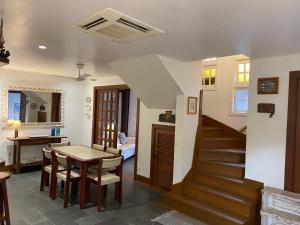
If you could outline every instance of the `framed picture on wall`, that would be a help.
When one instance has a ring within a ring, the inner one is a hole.
[[[197,114],[198,98],[196,97],[188,97],[188,101],[187,114]]]

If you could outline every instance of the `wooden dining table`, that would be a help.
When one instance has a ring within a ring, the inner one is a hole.
[[[53,150],[58,153],[63,155],[68,156],[72,159],[81,163],[81,171],[80,192],[80,209],[81,209],[85,208],[86,198],[86,184],[88,168],[89,165],[94,165],[102,158],[112,157],[116,155],[115,154],[109,153],[104,151],[96,150],[90,147],[79,145],[77,146],[69,146],[53,147]]]

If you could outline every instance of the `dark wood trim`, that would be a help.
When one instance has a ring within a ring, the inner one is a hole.
[[[128,128],[129,118],[130,100],[130,93],[131,93],[130,89],[126,89],[119,92],[123,93],[122,94],[122,100],[121,117],[121,132],[124,132],[127,137],[128,135]]]
[[[138,97],[137,101],[137,105],[136,120],[136,131],[135,148],[135,154],[134,171],[134,179],[137,180],[139,179],[137,177],[140,175],[137,175],[137,167],[138,153],[139,147],[138,149],[139,139],[139,132],[140,116],[140,100]]]
[[[125,84],[121,84],[123,85],[116,85],[100,86],[96,86],[95,85],[94,90],[110,90],[114,89],[121,90],[131,89]]]
[[[145,184],[150,185],[150,178],[145,177],[140,175],[135,174],[135,178],[133,178],[137,181],[141,182]]]
[[[297,109],[297,94],[298,90],[297,85],[299,79],[300,81],[300,71],[293,71],[295,72],[290,72],[289,89],[288,108],[287,131],[286,149],[285,170],[285,184],[284,186],[286,191],[294,191],[294,179],[295,153],[296,135],[296,131]]]

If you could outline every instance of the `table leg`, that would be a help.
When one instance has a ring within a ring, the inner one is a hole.
[[[20,173],[21,163],[21,148],[20,144],[17,144],[16,153],[16,174],[19,174]]]
[[[85,207],[86,199],[86,187],[87,171],[87,162],[82,162],[81,175],[80,193],[80,209],[83,209]]]
[[[16,163],[16,159],[17,147],[15,141],[13,144],[13,164],[15,167]]]
[[[10,221],[9,206],[8,200],[7,191],[6,181],[5,180],[2,184],[3,198],[4,207],[5,215],[5,219],[6,223],[4,224],[9,225],[10,225]]]

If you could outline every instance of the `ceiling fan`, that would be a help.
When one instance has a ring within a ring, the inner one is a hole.
[[[81,82],[79,81],[90,80],[95,81],[98,79],[86,79],[91,76],[93,75],[89,74],[86,73],[82,74],[81,75],[81,70],[84,66],[84,64],[82,63],[77,63],[76,65],[78,69],[78,76],[75,78],[72,79],[76,79],[74,80]]]

